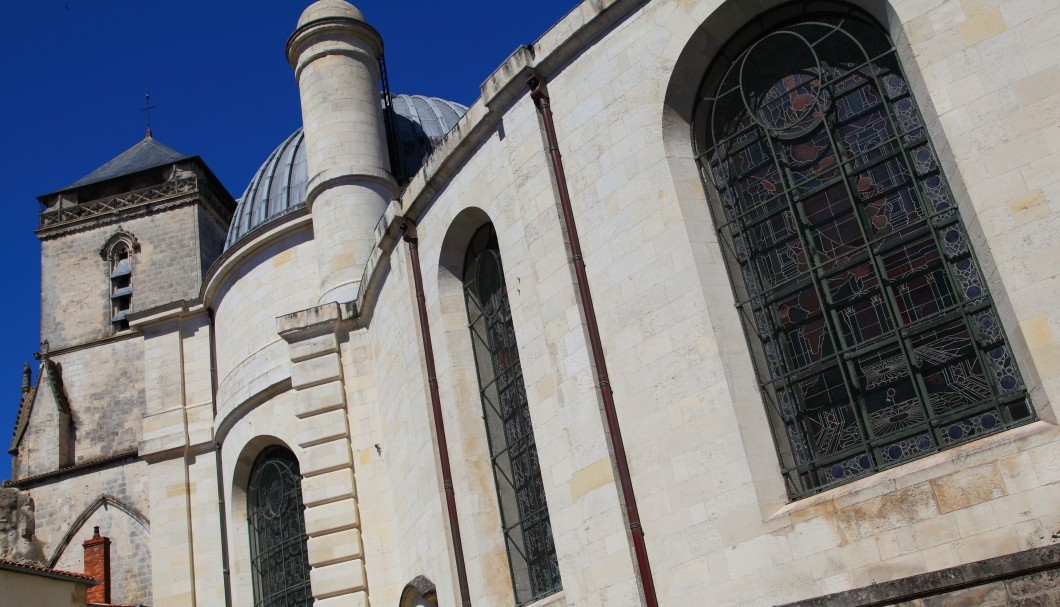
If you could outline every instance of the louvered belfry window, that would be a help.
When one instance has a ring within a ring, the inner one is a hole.
[[[310,607],[313,603],[310,581],[305,524],[298,463],[293,454],[285,449],[272,447],[259,456],[251,472],[248,490],[248,520],[250,532],[251,564],[255,607]]]
[[[870,18],[854,11],[807,16],[805,4],[794,4],[765,17],[733,39],[705,78],[694,122],[698,161],[712,197],[712,210],[791,498],[796,498],[1035,419],[1024,386],[952,194],[890,38]]]
[[[487,225],[476,232],[466,254],[464,269],[464,289],[489,446],[516,603],[524,605],[560,590],[561,581],[519,357],[496,235],[492,225]]]

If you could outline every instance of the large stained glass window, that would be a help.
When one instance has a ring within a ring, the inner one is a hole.
[[[707,74],[694,120],[698,162],[714,193],[712,209],[791,497],[796,498],[1034,419],[1027,394],[937,156],[889,36],[869,18],[854,10],[809,16],[803,3],[767,15],[736,37]]]
[[[475,234],[466,253],[463,282],[488,440],[515,597],[519,606],[561,590],[560,576],[529,411],[496,235],[492,225],[486,225]]]
[[[293,454],[283,448],[270,448],[259,456],[251,472],[248,490],[248,518],[250,533],[251,561],[255,607],[307,607],[313,604],[310,581],[306,534],[298,463]]]

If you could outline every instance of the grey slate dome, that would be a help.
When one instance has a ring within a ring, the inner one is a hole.
[[[250,231],[276,218],[305,205],[308,174],[303,132],[300,127],[273,151],[256,173],[239,201],[231,222],[224,248],[228,249]],[[394,95],[392,99],[394,111],[394,128],[399,166],[391,168],[400,181],[408,179],[418,171],[424,159],[438,142],[452,129],[468,108],[460,104],[436,98],[413,95]]]

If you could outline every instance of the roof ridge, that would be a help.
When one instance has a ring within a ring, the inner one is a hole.
[[[149,134],[143,139],[70,185],[45,195],[54,194],[113,179],[157,167],[192,158],[193,156],[180,153],[159,141]]]

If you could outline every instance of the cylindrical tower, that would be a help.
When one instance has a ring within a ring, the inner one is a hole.
[[[287,56],[294,70],[300,92],[309,179],[306,197],[313,219],[314,239],[318,248],[318,266],[321,290],[319,303],[352,301],[358,295],[361,277],[374,243],[374,228],[389,202],[397,194],[397,185],[390,170],[380,92],[379,59],[382,53],[382,39],[378,32],[368,24],[359,10],[343,0],[318,0],[305,10],[287,44]]]

